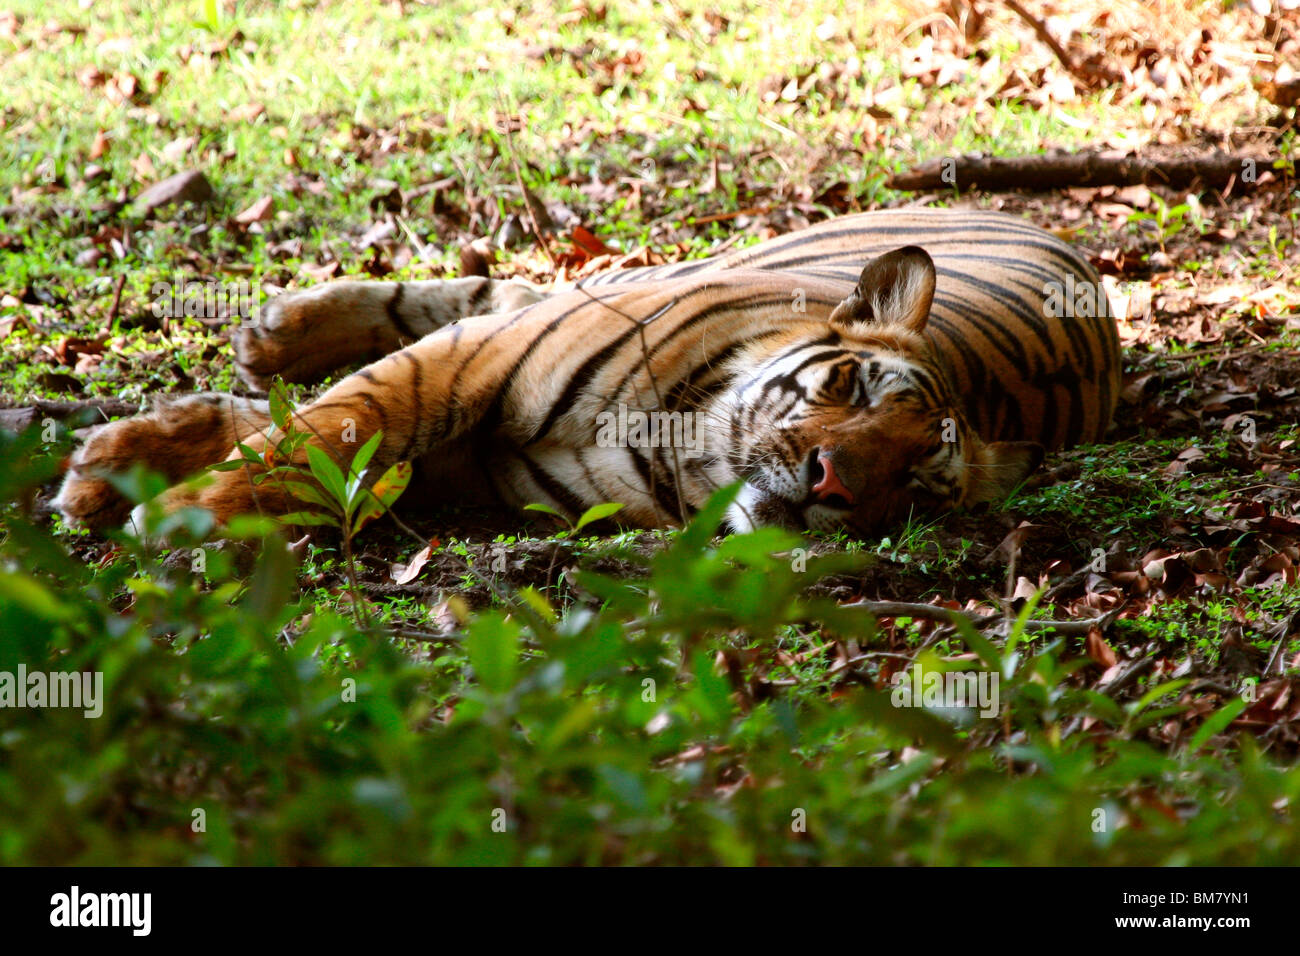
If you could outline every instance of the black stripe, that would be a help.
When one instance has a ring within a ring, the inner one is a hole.
[[[683,509],[676,490],[676,481],[668,482],[661,480],[663,476],[657,475],[650,461],[642,456],[637,448],[626,448],[626,453],[631,459],[643,483],[647,494],[651,495],[661,510],[673,520],[682,520]]]
[[[584,503],[572,490],[560,483],[522,449],[514,451],[514,457],[525,465],[530,478],[555,503],[569,512],[571,519],[575,520],[581,516],[585,510]]]
[[[480,314],[477,310],[479,305],[486,294],[490,292],[492,285],[492,280],[484,278],[478,288],[472,293],[467,302],[468,311],[467,315],[472,316]]]
[[[409,390],[411,394],[415,414],[410,433],[400,455],[396,457],[398,461],[410,460],[412,450],[423,447],[422,428],[425,417],[425,407],[423,393],[423,376],[421,364],[407,349],[397,353],[397,357],[403,357],[410,362],[412,374]]]
[[[400,336],[405,337],[410,342],[418,341],[422,337],[414,332],[407,323],[401,314],[400,307],[405,295],[405,284],[401,282],[396,282],[393,296],[389,299],[386,305],[386,311],[389,321],[398,331]]]
[[[483,426],[487,431],[495,430],[502,420],[502,407],[506,396],[513,387],[519,371],[546,339],[556,332],[567,318],[590,306],[598,304],[603,300],[597,299],[593,301],[585,298],[553,319],[541,330],[533,336],[508,371],[501,379],[501,384],[496,395],[483,416]],[[500,329],[495,330],[484,339],[459,366],[453,377],[450,392],[453,398],[460,378],[470,363],[486,345],[512,327],[526,314],[526,309]]]

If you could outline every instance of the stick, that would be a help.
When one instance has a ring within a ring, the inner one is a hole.
[[[558,268],[556,260],[549,247],[547,240],[540,229],[531,196],[524,182],[521,170],[516,157],[510,121],[513,113],[506,113],[504,126],[507,145],[508,156],[517,184],[521,191],[522,200],[535,236],[551,266],[553,276]]]
[[[1049,47],[1060,63],[1075,77],[1089,87],[1097,86],[1099,81],[1106,83],[1115,82],[1123,77],[1106,67],[1102,67],[1095,75],[1082,68],[1078,63],[1051,33],[1047,28],[1043,20],[1036,17],[1016,0],[1005,0],[1005,5],[1019,16],[1031,27],[1042,42]]]
[[[1077,186],[1101,186],[1154,185],[1180,189],[1198,183],[1207,188],[1218,188],[1227,184],[1251,162],[1265,166],[1266,162],[1259,157],[1218,152],[1190,157],[1146,158],[1114,151],[1095,150],[1076,154],[1058,152],[1041,155],[1009,157],[987,156],[942,157],[922,163],[891,177],[887,185],[894,189],[912,191],[976,187],[990,191],[1028,190],[1037,191]]]
[[[840,606],[847,609],[858,608],[868,611],[877,617],[907,617],[938,621],[951,624],[964,620],[980,631],[996,625],[1007,619],[1002,614],[976,615],[966,612],[927,604],[880,601],[860,601]],[[1096,618],[1062,621],[1032,619],[1025,622],[1025,629],[1030,632],[1052,629],[1064,635],[1085,635],[1093,628],[1105,630],[1117,615],[1119,607]]]
[[[113,298],[107,320],[105,324],[106,328],[111,328],[118,315],[124,286],[126,279],[126,274],[122,272],[119,276],[115,284]]]

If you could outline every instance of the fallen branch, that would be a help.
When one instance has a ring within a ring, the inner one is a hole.
[[[46,418],[63,421],[87,410],[95,410],[105,422],[112,418],[134,415],[140,411],[139,404],[113,398],[105,399],[65,402],[36,399],[21,407],[0,409],[0,429],[19,432]]]
[[[937,621],[950,624],[966,621],[977,630],[984,630],[1009,620],[1005,614],[976,615],[968,612],[927,604],[880,601],[860,601],[841,606],[846,609],[865,609],[877,617],[905,617]],[[1085,635],[1094,628],[1105,630],[1117,615],[1119,607],[1095,618],[1063,621],[1032,619],[1025,622],[1025,630],[1032,632],[1042,631],[1051,629],[1065,635]]]
[[[1159,652],[1151,652],[1145,656],[1131,662],[1109,682],[1097,685],[1097,690],[1104,695],[1113,698],[1117,697],[1118,693],[1154,667]],[[1086,715],[1080,714],[1072,718],[1068,724],[1062,729],[1061,738],[1065,740],[1081,729]]]
[[[979,188],[990,191],[1024,190],[1039,191],[1068,187],[1148,185],[1182,189],[1200,183],[1203,187],[1220,189],[1230,184],[1247,168],[1267,169],[1269,162],[1261,157],[1218,152],[1193,156],[1149,158],[1109,150],[1078,153],[1057,152],[1038,155],[1011,157],[973,155],[932,159],[895,175],[887,182],[890,188],[913,191],[952,188]]]
[[[1097,685],[1100,692],[1108,696],[1114,697],[1138,678],[1154,667],[1158,654],[1157,652],[1152,652],[1144,657],[1130,663],[1109,682]]]

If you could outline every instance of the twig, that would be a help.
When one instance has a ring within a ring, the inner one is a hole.
[[[109,418],[135,415],[141,411],[140,404],[116,398],[92,399],[67,402],[41,399],[37,398],[5,411],[21,411],[32,408],[38,416],[62,420],[89,409],[93,410],[101,415],[106,422]]]
[[[1055,151],[1042,154],[1011,156],[972,155],[938,157],[892,175],[887,184],[890,188],[907,191],[966,189],[976,188],[986,191],[1043,191],[1076,186],[1085,187],[1143,185],[1188,189],[1199,183],[1204,188],[1216,187],[1232,178],[1247,161],[1263,162],[1259,156],[1218,152],[1196,155],[1128,154],[1118,150],[1089,149],[1078,153]]]
[[[902,602],[872,601],[860,601],[840,606],[846,609],[859,608],[867,611],[878,617],[911,617],[953,624],[964,621],[970,624],[977,630],[985,630],[1007,620],[1002,614],[976,615],[968,612],[926,604]],[[1025,622],[1025,631],[1055,630],[1063,635],[1086,635],[1093,627],[1104,631],[1113,621],[1121,608],[1118,607],[1102,615],[1091,619],[1061,621],[1032,619]]]
[[[1112,697],[1132,683],[1139,677],[1154,666],[1158,652],[1153,651],[1145,657],[1135,661],[1108,683],[1099,688],[1101,693]]]
[[[692,225],[699,225],[717,222],[728,221],[742,216],[766,214],[774,208],[771,204],[761,206],[749,207],[728,212],[716,213],[693,218]],[[716,256],[716,251],[712,254]]]
[[[381,632],[392,638],[409,640],[427,643],[452,643],[461,640],[464,632],[458,631],[443,633],[404,627],[383,627]]]
[[[539,226],[533,205],[530,201],[530,194],[524,182],[521,171],[516,158],[510,122],[510,113],[507,113],[504,128],[506,137],[508,157],[521,193],[522,200],[535,236],[543,251],[550,263],[553,276],[558,270],[558,264]]]
[[[113,298],[105,326],[109,328],[113,325],[119,313],[120,303],[126,279],[126,273],[119,275],[115,285]]]
[[[1036,17],[1020,3],[1015,0],[1005,0],[1005,5],[1019,16],[1031,27],[1042,42],[1047,45],[1066,70],[1089,87],[1094,86],[1098,78],[1111,83],[1121,78],[1108,67],[1102,67],[1097,76],[1090,76],[1051,33],[1042,19]]]

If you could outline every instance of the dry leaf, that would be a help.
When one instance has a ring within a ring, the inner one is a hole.
[[[273,199],[269,196],[263,196],[235,217],[236,222],[246,225],[256,222],[264,221],[270,218],[273,210]]]
[[[390,575],[396,584],[400,585],[409,583],[417,577],[430,558],[432,551],[432,544],[423,548],[413,556],[409,564],[404,565],[399,563],[393,564],[390,569]]]

